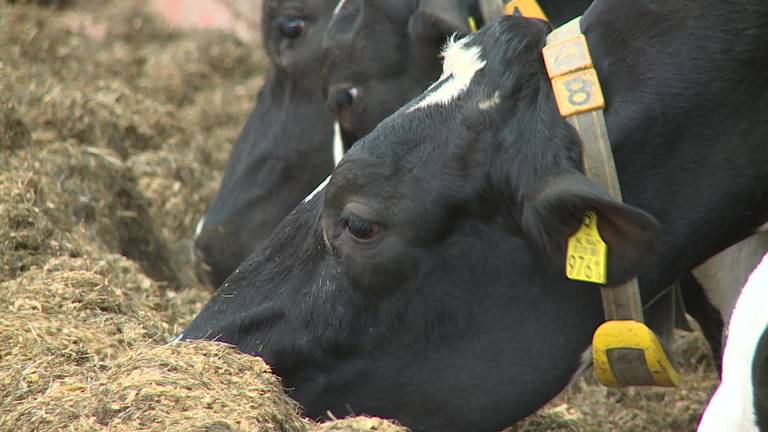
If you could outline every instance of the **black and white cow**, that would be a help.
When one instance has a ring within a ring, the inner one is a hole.
[[[345,0],[334,12],[323,43],[328,65],[325,72],[328,90],[328,104],[336,118],[345,149],[372,130],[381,121],[428,87],[438,76],[441,68],[440,53],[448,37],[453,34],[464,35],[471,33],[468,23],[472,18],[482,24],[481,5],[477,0],[428,0],[416,2],[409,0],[394,0],[383,2],[372,0]],[[720,358],[723,323],[727,320],[740,289],[768,247],[768,232],[751,237],[724,251],[693,270],[694,277],[687,275],[681,279],[687,310],[698,322],[711,346],[717,364]],[[583,13],[593,1],[589,0],[541,0],[540,5],[554,26],[561,25]],[[651,323],[670,330],[667,310],[659,303],[660,311],[651,310]]]
[[[764,144],[768,136],[768,54],[761,46],[768,33],[768,4],[755,0],[734,7],[713,1],[641,2],[598,0],[585,14],[583,25],[607,99],[606,117],[626,204],[617,203],[581,174],[579,137],[557,112],[539,53],[549,28],[540,22],[509,16],[447,48],[444,77],[422,95],[391,116],[351,149],[329,180],[290,214],[271,238],[230,277],[183,333],[182,338],[216,338],[265,357],[309,415],[368,413],[397,419],[416,430],[497,430],[534,411],[567,384],[603,315],[597,288],[565,279],[562,247],[589,209],[597,212],[601,234],[609,246],[608,283],[618,283],[639,274],[643,297],[647,300],[707,258],[748,235],[768,218],[768,150]]]
[[[715,392],[707,407],[698,428],[698,432],[749,432],[768,431],[768,255],[767,253],[744,287],[735,306],[728,328],[728,335],[723,356],[723,369],[721,383]]]
[[[279,223],[333,168],[333,119],[327,109],[322,89],[323,77],[319,72],[325,62],[321,49],[322,38],[338,0],[263,0],[262,37],[270,65],[264,85],[230,156],[219,190],[197,227],[195,237],[195,250],[200,278],[215,288],[259,245],[268,237]]]

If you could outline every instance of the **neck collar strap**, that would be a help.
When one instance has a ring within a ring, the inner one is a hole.
[[[593,335],[593,366],[596,376],[601,383],[610,387],[638,385],[676,386],[680,380],[656,334],[645,325],[637,278],[619,286],[606,286],[607,247],[600,237],[598,214],[588,211],[583,225],[569,240],[566,256],[566,276],[571,279],[600,285],[604,312],[606,320]],[[544,62],[551,82],[559,112],[575,129],[581,138],[584,172],[587,177],[606,188],[614,199],[621,201],[622,197],[603,112],[605,102],[598,77],[593,65],[585,36],[581,33],[580,17],[549,33],[543,51]],[[596,264],[597,271],[571,268],[567,264],[571,259],[588,260]],[[579,248],[571,245],[585,242],[595,244],[595,248]]]

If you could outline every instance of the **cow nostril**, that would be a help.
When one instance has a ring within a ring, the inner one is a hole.
[[[218,286],[216,281],[213,278],[213,269],[210,264],[206,260],[206,255],[195,243],[192,247],[192,256],[194,272],[199,282],[208,287],[214,289]]]
[[[338,115],[340,111],[351,106],[354,101],[357,97],[359,93],[356,87],[351,87],[349,88],[343,88],[330,92],[328,100],[329,109],[335,114]]]

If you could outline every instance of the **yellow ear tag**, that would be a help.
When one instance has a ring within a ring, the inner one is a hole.
[[[566,275],[569,279],[574,280],[599,284],[607,284],[607,246],[600,236],[597,226],[598,222],[597,214],[589,210],[584,217],[583,224],[575,234],[569,238],[567,246],[566,261]]]
[[[476,21],[473,16],[469,16],[467,20],[468,21],[468,25],[472,33],[476,32],[478,29]]]
[[[522,16],[529,18],[535,18],[548,21],[547,17],[536,0],[512,0],[506,3],[504,10],[506,15]]]

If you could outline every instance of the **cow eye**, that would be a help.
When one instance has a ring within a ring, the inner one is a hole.
[[[282,16],[275,19],[275,26],[282,36],[287,39],[295,39],[299,37],[303,31],[306,25],[306,23],[304,19],[293,17]]]
[[[348,213],[342,216],[342,224],[345,230],[357,240],[362,241],[373,241],[378,235],[382,228],[381,224],[376,223],[365,219],[353,214]]]

